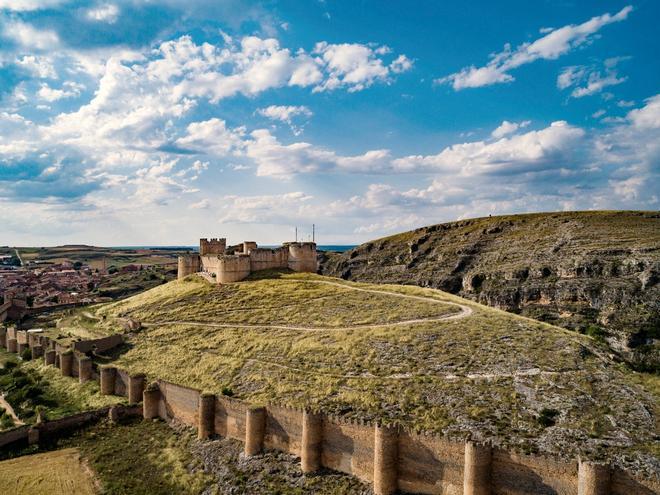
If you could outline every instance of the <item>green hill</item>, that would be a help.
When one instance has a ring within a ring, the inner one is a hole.
[[[262,403],[272,402],[297,407],[308,406],[350,418],[376,420],[459,437],[490,439],[497,445],[574,457],[582,452],[593,458],[609,457],[615,464],[649,472],[657,469],[659,457],[653,446],[658,433],[658,382],[616,364],[609,356],[607,347],[590,337],[471,302],[437,290],[403,286],[358,284],[311,274],[271,274],[243,282],[217,286],[195,276],[161,286],[125,300],[94,308],[100,327],[117,328],[117,318],[131,317],[143,323],[141,331],[128,335],[128,346],[116,362],[117,366],[165,380]]]
[[[363,282],[410,284],[441,289],[484,304],[592,335],[608,342],[612,350],[642,370],[657,371],[660,363],[660,212],[601,211],[527,214],[480,218],[435,225],[368,242],[342,254],[327,254],[321,261],[322,274]]]

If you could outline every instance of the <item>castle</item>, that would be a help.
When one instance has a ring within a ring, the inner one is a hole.
[[[225,238],[215,238],[211,239],[200,239],[199,253],[185,255],[178,258],[178,278],[181,279],[193,273],[206,273],[215,278],[216,283],[226,283],[239,281],[248,277],[250,273],[261,270],[276,268],[288,268],[297,272],[310,272],[315,273],[317,269],[317,259],[316,244],[312,242],[288,242],[277,248],[259,248],[256,242],[248,242],[228,247]]]

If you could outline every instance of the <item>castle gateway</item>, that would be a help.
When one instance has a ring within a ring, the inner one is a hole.
[[[317,269],[317,259],[316,244],[312,242],[288,242],[277,248],[259,248],[256,242],[247,242],[233,246],[227,247],[225,238],[200,239],[199,254],[190,254],[178,257],[178,278],[181,279],[193,273],[204,272],[214,277],[217,283],[226,283],[239,281],[245,279],[251,272],[275,268],[288,268],[297,272],[310,272],[315,273]]]

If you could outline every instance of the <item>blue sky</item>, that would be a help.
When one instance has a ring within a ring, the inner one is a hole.
[[[575,209],[658,209],[660,150],[660,50],[655,25],[660,15],[658,1],[437,2],[295,1],[130,0],[87,2],[72,0],[0,0],[0,206],[3,222],[0,244],[45,245],[82,242],[101,245],[192,244],[200,236],[225,236],[234,241],[253,239],[266,244],[290,240],[295,226],[307,234],[315,222],[320,243],[353,243],[428,224],[490,214]]]

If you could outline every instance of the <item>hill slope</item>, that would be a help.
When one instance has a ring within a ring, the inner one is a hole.
[[[329,254],[322,258],[321,273],[350,280],[367,282],[409,284],[437,288],[489,305],[606,339],[612,348],[642,369],[658,369],[660,326],[660,212],[568,212],[516,215],[473,219],[431,226],[366,243],[342,254]]]
[[[658,431],[658,397],[654,381],[644,386],[641,375],[618,367],[607,355],[605,346],[590,338],[557,327],[489,308],[436,290],[402,286],[358,284],[310,274],[276,274],[271,278],[256,279],[216,287],[195,276],[161,286],[131,298],[92,309],[100,317],[98,325],[116,326],[116,319],[129,316],[142,322],[143,329],[129,337],[129,346],[115,363],[128,370],[217,393],[228,393],[255,403],[277,403],[295,407],[311,406],[328,413],[356,419],[378,420],[459,437],[489,439],[500,445],[573,457],[582,452],[593,458],[609,457],[618,465],[652,472],[659,470],[658,453],[651,448]]]

